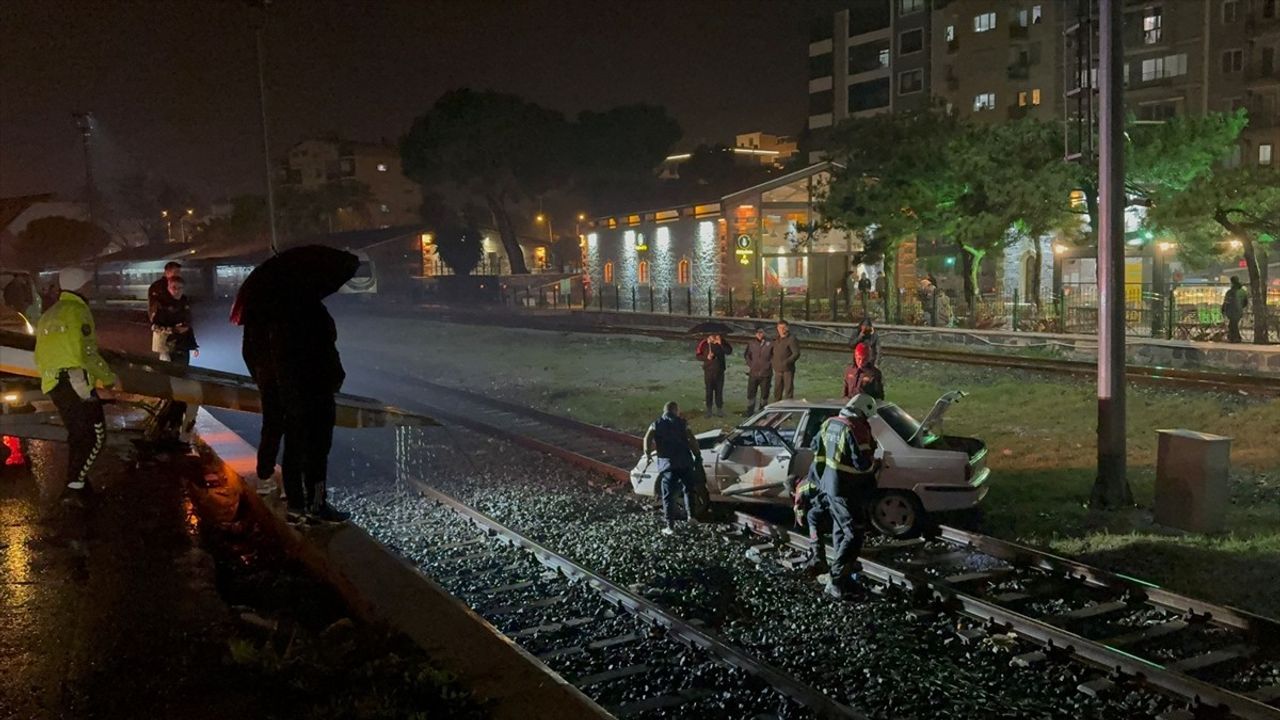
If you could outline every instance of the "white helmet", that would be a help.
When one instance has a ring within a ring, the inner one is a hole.
[[[871,418],[875,413],[877,401],[871,396],[862,392],[852,397],[840,411],[841,417],[850,418],[857,416],[867,419]]]

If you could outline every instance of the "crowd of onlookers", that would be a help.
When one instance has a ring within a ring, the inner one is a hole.
[[[743,415],[748,417],[771,402],[794,398],[794,386],[797,363],[801,354],[798,340],[784,319],[776,324],[776,334],[770,338],[765,328],[758,327],[744,349],[743,354],[747,377],[747,405]],[[868,317],[860,323],[849,341],[853,359],[844,369],[842,395],[846,399],[863,392],[879,400],[884,400],[884,380],[878,365],[880,353],[879,335]],[[722,332],[712,332],[703,337],[696,346],[695,355],[703,366],[705,412],[706,416],[723,417],[724,389],[727,360],[734,350]]]

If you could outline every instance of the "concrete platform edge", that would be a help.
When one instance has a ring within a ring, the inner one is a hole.
[[[302,533],[285,523],[282,508],[259,497],[245,480],[256,471],[256,449],[202,408],[197,421],[197,434],[205,452],[218,464],[248,510],[283,541],[286,547],[313,571],[333,585],[364,620],[384,623],[412,638],[439,666],[455,674],[495,718],[518,720],[560,720],[564,718],[613,718],[608,712],[406,561],[381,545],[359,527],[350,524],[333,530],[319,529]]]

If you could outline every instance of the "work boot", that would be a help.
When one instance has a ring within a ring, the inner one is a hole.
[[[825,589],[826,594],[836,599],[844,601],[850,601],[862,599],[865,595],[865,590],[856,581],[852,580],[837,581],[833,579],[828,582]]]
[[[313,523],[340,524],[348,522],[351,516],[350,513],[338,510],[325,501],[321,501],[317,506],[307,511],[307,520]]]
[[[796,567],[814,575],[818,575],[829,572],[829,565],[826,559],[824,550],[820,549],[811,549],[806,559],[799,563]]]

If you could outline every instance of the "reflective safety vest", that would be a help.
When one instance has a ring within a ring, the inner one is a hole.
[[[812,447],[814,451],[813,470],[804,483],[819,481],[825,489],[833,488],[840,475],[860,475],[869,472],[873,468],[875,443],[869,423],[862,419],[848,419],[835,415],[824,422],[814,440]]]
[[[36,326],[35,363],[41,374],[41,391],[47,393],[55,387],[62,371],[84,370],[91,385],[98,383],[108,386],[116,383],[116,376],[99,353],[93,318],[86,301],[74,292],[62,291],[58,301],[41,316]]]
[[[675,467],[687,467],[692,466],[693,462],[692,454],[689,446],[687,424],[682,418],[663,414],[653,425],[655,443],[658,457],[666,459]]]

